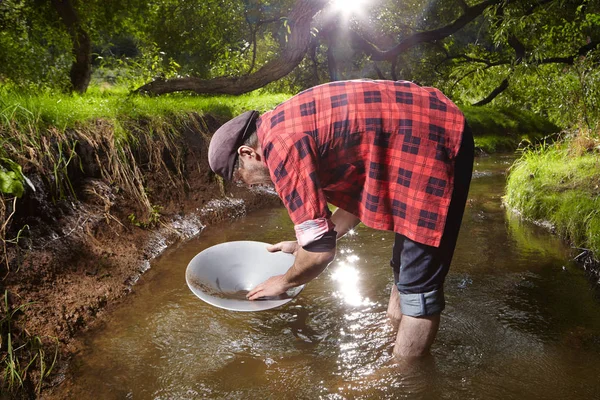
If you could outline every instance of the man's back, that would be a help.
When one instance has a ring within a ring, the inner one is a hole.
[[[364,224],[376,229],[393,230],[421,243],[437,246],[441,237],[453,186],[452,162],[458,151],[464,126],[464,117],[458,108],[437,89],[420,87],[409,82],[375,81],[344,81],[322,85],[306,90],[261,116],[258,125],[258,133],[272,178],[295,224],[328,217],[327,202],[332,203],[358,216]]]

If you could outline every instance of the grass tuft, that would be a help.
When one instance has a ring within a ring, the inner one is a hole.
[[[45,379],[50,375],[58,357],[58,341],[54,339],[54,354],[50,358],[46,353],[47,343],[43,343],[45,338],[29,334],[26,330],[20,329],[18,319],[30,304],[22,304],[15,307],[10,303],[8,291],[5,291],[0,306],[0,311],[3,316],[0,320],[0,363],[2,370],[0,377],[0,388],[2,392],[16,397],[20,395],[28,398],[40,393]]]
[[[588,151],[582,154],[578,149],[577,136],[551,145],[525,150],[520,158],[512,167],[508,178],[505,199],[507,205],[520,211],[524,217],[536,220],[543,220],[552,223],[558,233],[572,242],[574,246],[591,250],[596,256],[600,255],[600,151]]]

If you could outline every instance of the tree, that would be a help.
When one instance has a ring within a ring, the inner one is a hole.
[[[94,48],[105,57],[104,66],[115,60],[134,71],[129,76],[139,79],[137,93],[158,94],[177,92],[241,94],[261,87],[300,89],[330,80],[359,78],[404,79],[439,87],[459,102],[482,105],[492,102],[510,101],[528,80],[532,82],[542,66],[571,67],[582,57],[590,57],[598,47],[600,36],[599,0],[405,0],[370,0],[367,7],[353,15],[348,14],[349,2],[336,11],[332,7],[337,0],[189,0],[104,0],[57,0],[45,1],[5,0],[0,5],[0,79],[28,84],[35,81],[52,86],[69,72],[69,86],[82,93],[89,82]],[[140,55],[135,60],[110,52],[119,37],[126,37]]]
[[[70,0],[51,0],[52,5],[59,15],[69,33],[72,43],[72,52],[73,60],[69,75],[72,89],[77,92],[82,93],[86,91],[90,81],[92,71],[91,60],[91,40],[89,35],[84,27],[78,14]]]
[[[326,2],[319,0],[297,0],[285,21],[288,28],[288,35],[286,39],[286,43],[277,58],[269,61],[256,72],[242,76],[227,76],[210,79],[203,79],[191,76],[172,79],[158,79],[139,88],[136,92],[148,94],[162,94],[187,90],[204,93],[242,94],[262,87],[289,74],[303,59],[310,45],[312,36],[311,31],[311,23],[315,15],[325,6]]]

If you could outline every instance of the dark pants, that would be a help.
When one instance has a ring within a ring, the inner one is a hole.
[[[454,188],[450,203],[445,227],[439,248],[415,242],[400,234],[396,234],[391,263],[394,273],[394,281],[400,293],[400,305],[403,314],[416,317],[439,314],[445,307],[443,284],[451,263],[466,204],[472,174],[474,155],[474,144],[471,129],[465,124],[461,146],[455,160],[454,183]]]

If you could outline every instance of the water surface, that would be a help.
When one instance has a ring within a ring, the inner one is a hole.
[[[432,356],[416,363],[397,363],[390,357],[395,336],[385,316],[392,280],[389,262],[394,235],[359,226],[354,233],[338,242],[338,259],[316,280],[308,284],[296,299],[279,309],[256,313],[238,313],[214,308],[195,297],[185,284],[185,267],[197,253],[210,246],[231,240],[253,240],[271,242],[293,239],[293,228],[283,208],[261,211],[235,221],[206,229],[199,237],[166,252],[134,288],[134,293],[111,315],[104,327],[86,335],[87,348],[74,359],[74,386],[67,397],[112,399],[293,399],[400,399],[600,399],[600,304],[581,270],[569,261],[570,249],[543,229],[510,216],[501,206],[501,198],[510,157],[496,156],[477,160],[468,204],[453,264],[446,282],[447,305]]]

